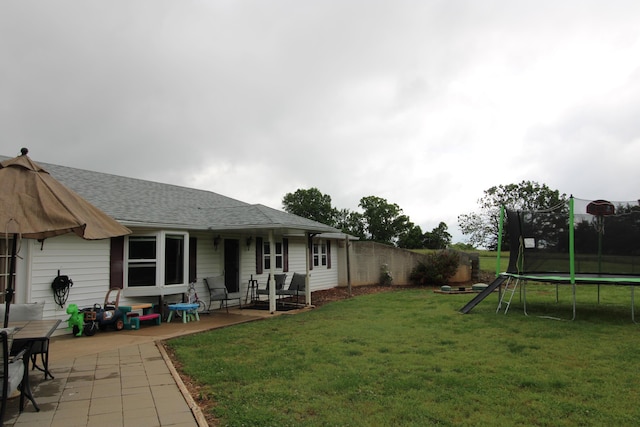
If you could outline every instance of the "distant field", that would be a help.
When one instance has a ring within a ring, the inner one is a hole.
[[[479,253],[480,269],[483,271],[495,272],[496,268],[497,251],[477,250],[473,250],[468,253]],[[509,251],[501,251],[500,268],[500,272],[504,272],[507,268],[509,263]],[[434,250],[428,249],[418,249],[413,251],[415,252],[424,254],[434,252]]]
[[[497,251],[476,251],[479,255],[480,265],[480,269],[484,271],[488,271],[495,272],[496,267]],[[500,258],[500,272],[506,271],[509,263],[509,252],[502,251]]]

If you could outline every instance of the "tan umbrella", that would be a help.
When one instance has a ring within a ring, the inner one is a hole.
[[[12,253],[5,299],[6,303],[4,326],[8,324],[9,306],[13,297],[13,277],[15,272],[16,242],[20,237],[36,239],[43,239],[69,233],[73,233],[87,240],[103,239],[131,234],[130,230],[119,223],[53,178],[50,174],[27,156],[28,150],[23,148],[21,156],[0,163],[0,235],[13,237]]]

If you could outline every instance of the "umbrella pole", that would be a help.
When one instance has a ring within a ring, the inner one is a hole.
[[[9,316],[10,306],[14,293],[14,280],[16,267],[17,249],[17,245],[18,235],[14,233],[13,237],[9,270],[9,274],[7,280],[7,286],[5,292],[5,311],[3,327],[6,328],[8,327]]]

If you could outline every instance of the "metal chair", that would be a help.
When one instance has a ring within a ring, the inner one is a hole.
[[[9,318],[10,321],[17,322],[43,319],[44,303],[28,303],[24,304],[20,303],[10,305]],[[49,376],[52,380],[54,378],[48,368],[49,354],[49,339],[35,342],[31,346],[30,356],[32,364],[32,370],[37,369],[43,371],[45,375],[45,381]],[[0,305],[0,318],[4,317],[5,305]],[[38,366],[36,362],[38,354],[41,357],[42,367]]]
[[[306,285],[306,275],[298,273],[294,273],[288,289],[277,290],[276,293],[281,296],[287,296],[296,297],[296,303],[299,304],[299,295],[305,295]]]
[[[223,275],[218,276],[203,278],[209,290],[210,298],[208,309],[210,311],[212,303],[215,301],[220,301],[220,308],[225,307],[227,313],[229,312],[228,307],[228,301],[238,299],[241,305],[241,299],[239,295],[235,295],[229,294],[225,284],[225,276]]]
[[[278,295],[278,291],[283,290],[284,286],[286,280],[287,274],[274,274],[274,278],[275,284],[276,295]],[[269,288],[271,280],[271,275],[269,274],[266,285],[265,289],[257,289],[257,295],[269,295]]]
[[[4,418],[8,397],[17,390],[20,390],[20,410],[22,410],[24,403],[24,394],[21,386],[25,376],[25,364],[22,358],[25,350],[15,356],[10,356],[13,338],[14,328],[2,328],[0,331],[0,336],[2,356],[1,367],[2,365],[2,400],[0,410],[0,425],[4,424]]]

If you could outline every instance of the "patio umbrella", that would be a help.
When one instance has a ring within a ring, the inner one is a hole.
[[[83,239],[92,240],[121,236],[132,233],[128,229],[53,178],[50,174],[27,156],[28,150],[23,148],[20,156],[0,163],[0,236],[13,237],[9,272],[5,294],[6,305],[4,327],[8,324],[10,304],[14,293],[13,287],[18,238],[44,239],[69,233],[74,233]]]

